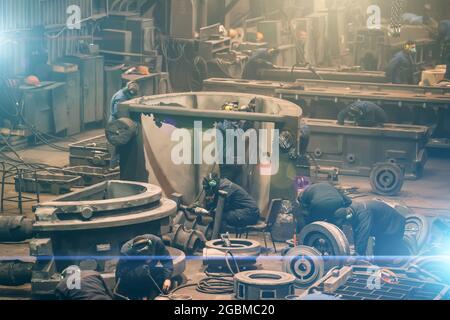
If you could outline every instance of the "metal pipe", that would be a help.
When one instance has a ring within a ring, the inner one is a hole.
[[[33,234],[32,228],[34,221],[31,219],[26,218],[22,216],[2,216],[0,219],[0,242],[17,242],[26,240],[32,238]]]
[[[214,226],[212,235],[212,239],[218,239],[221,230],[224,207],[226,198],[228,194],[224,191],[220,190],[219,193],[219,197],[215,215],[214,220]]]

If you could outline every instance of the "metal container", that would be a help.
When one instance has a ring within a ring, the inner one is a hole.
[[[426,146],[430,132],[428,127],[420,126],[387,124],[382,128],[357,127],[349,125],[339,125],[333,120],[306,119],[305,121],[311,129],[311,137],[308,151],[313,153],[319,165],[340,167],[340,174],[352,175],[369,177],[374,166],[379,163],[395,163],[404,169],[406,179],[416,179],[421,177],[427,158]]]
[[[148,184],[114,180],[101,183],[57,198],[52,201],[39,204],[35,211],[36,221],[33,226],[33,231],[36,235],[34,240],[30,242],[30,253],[38,259],[33,270],[32,287],[33,295],[41,296],[54,294],[55,280],[66,267],[73,265],[98,271],[114,280],[114,266],[120,253],[121,246],[129,240],[139,235],[150,234],[161,236],[161,229],[170,224],[170,217],[176,213],[176,203],[163,197],[161,189],[156,186]]]
[[[111,160],[111,156],[106,139],[105,135],[102,135],[80,141],[69,145],[70,157],[70,166],[84,166],[105,167],[109,167]]]
[[[81,180],[79,181],[78,186],[89,186],[110,180],[115,180],[120,178],[120,173],[119,169],[111,170],[103,168],[86,166],[77,166],[73,167],[68,167],[63,169],[62,171],[65,175],[80,176]]]
[[[17,193],[21,187],[21,191],[31,193],[48,193],[57,195],[70,192],[72,188],[78,184],[82,177],[78,176],[57,174],[52,173],[42,174],[26,173],[21,176],[21,183],[19,183],[19,177],[15,175],[15,189]]]

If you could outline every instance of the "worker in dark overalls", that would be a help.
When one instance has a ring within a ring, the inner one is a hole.
[[[365,127],[374,127],[383,126],[387,121],[387,115],[385,111],[380,107],[376,104],[369,101],[359,101],[350,105],[341,111],[338,115],[338,124],[344,125],[346,120],[350,120],[355,122],[358,126]]]
[[[409,41],[404,45],[403,50],[394,55],[394,56],[388,64],[386,71],[386,76],[389,82],[395,84],[416,84],[415,77],[414,75],[416,70],[416,45],[413,41]]]
[[[136,82],[132,81],[127,83],[127,85],[116,93],[114,95],[111,99],[110,108],[109,122],[117,120],[121,117],[118,114],[118,104],[125,102],[134,98],[137,96],[140,89],[139,85]],[[116,148],[111,145],[108,145],[109,152],[111,153],[111,162],[110,167],[113,168],[117,167],[120,157],[120,151]]]
[[[258,71],[261,69],[271,69],[276,68],[272,61],[279,53],[279,49],[268,49],[263,48],[254,50],[245,67],[243,72],[242,79],[253,80],[258,80]]]
[[[72,266],[62,272],[63,278],[57,286],[55,290],[55,295],[58,300],[113,300],[113,294],[108,287],[100,273],[93,271],[82,271],[76,266]]]
[[[347,208],[342,208],[336,211],[334,221],[330,221],[341,227],[346,224],[352,225],[356,253],[360,256],[366,256],[369,238],[375,236],[374,256],[401,256],[405,255],[407,251],[403,241],[405,229],[405,218],[396,210],[384,202],[377,200],[369,200],[371,201],[354,202]]]
[[[348,207],[353,202],[350,198],[342,193],[332,185],[326,182],[320,182],[322,183],[317,183],[310,186],[299,195],[299,207],[296,216],[298,223],[310,224],[316,221],[327,221],[333,218],[335,213],[338,209]]]
[[[222,215],[223,226],[239,227],[243,227],[256,224],[259,220],[260,216],[260,211],[256,202],[250,194],[238,185],[226,179],[221,179],[215,174],[209,174],[203,181],[203,187],[205,194],[204,208],[199,207],[194,210],[198,214],[203,214],[208,213],[214,215],[218,204],[219,196],[219,191],[225,191],[227,194]]]
[[[220,176],[229,180],[241,186],[245,185],[244,179],[245,161],[245,156],[248,150],[248,142],[245,136],[240,135],[234,136],[239,130],[242,134],[255,127],[254,126],[254,122],[243,120],[223,120],[216,123],[215,128],[221,132],[223,138],[222,140],[223,144],[222,149],[222,161],[219,166],[220,172]],[[227,102],[222,106],[222,110],[232,112],[246,112],[253,113],[256,109],[256,99],[252,99],[247,105],[239,106],[239,102]],[[239,150],[237,145],[244,142],[245,146],[245,155],[238,154]],[[231,131],[233,141],[229,141],[227,131]],[[228,158],[233,159],[233,163],[228,163]],[[244,139],[244,141],[240,141],[240,139]],[[220,148],[219,144],[217,147]]]
[[[159,237],[150,234],[137,237],[125,243],[121,249],[121,256],[116,269],[116,292],[121,296],[127,297],[132,300],[151,300],[163,293],[168,293],[172,285],[171,278],[174,270],[172,257],[163,242]]]

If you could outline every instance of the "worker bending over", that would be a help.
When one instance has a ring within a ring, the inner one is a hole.
[[[355,122],[358,126],[365,127],[372,127],[383,126],[387,121],[387,115],[385,111],[380,107],[376,104],[369,101],[359,101],[352,104],[341,111],[338,115],[338,124],[344,125],[346,120],[350,120]]]
[[[173,260],[162,240],[156,236],[148,234],[136,237],[124,244],[121,250],[121,256],[116,271],[116,293],[133,300],[151,300],[163,293],[168,293],[171,287],[171,279],[173,272]]]
[[[73,301],[80,300],[113,300],[113,294],[109,289],[100,273],[93,271],[81,271],[78,266],[72,266],[62,271],[62,278],[55,290],[55,294],[58,300],[69,300]]]
[[[352,201],[350,198],[343,194],[333,186],[331,184],[324,182],[320,182],[312,185],[302,192],[299,198],[299,209],[297,215],[298,224],[303,222],[306,224],[312,223],[316,221],[323,221],[332,219],[336,211],[341,208],[345,208],[351,205]]]
[[[414,78],[415,70],[416,52],[416,45],[413,41],[409,41],[404,45],[403,50],[394,55],[394,56],[388,64],[386,71],[386,76],[389,82],[395,84],[415,84],[416,82]]]
[[[252,55],[247,62],[243,72],[242,79],[253,80],[258,80],[258,70],[265,68],[271,69],[276,68],[272,61],[279,53],[279,49],[268,49],[263,48],[254,50]]]
[[[351,225],[353,231],[355,250],[359,256],[366,256],[367,252],[369,237],[375,237],[374,256],[403,256],[407,253],[403,240],[405,229],[405,218],[396,210],[384,202],[377,200],[371,200],[369,201],[355,202],[347,208],[342,208],[336,211],[334,221],[337,226],[341,227],[346,224]]]
[[[251,195],[238,185],[226,179],[221,179],[215,174],[211,174],[204,178],[203,185],[205,196],[205,208],[198,207],[194,210],[198,214],[203,214],[207,212],[214,215],[218,204],[219,195],[219,191],[223,191],[227,193],[227,196],[224,205],[222,220],[224,221],[223,226],[239,227],[243,227],[256,224],[259,220],[260,216],[260,211],[255,200],[253,199]]]
[[[109,121],[117,120],[119,118],[118,115],[118,106],[119,104],[132,99],[136,97],[138,94],[140,89],[139,85],[135,82],[133,81],[129,81],[126,86],[117,92],[112,98],[110,106],[110,116]]]

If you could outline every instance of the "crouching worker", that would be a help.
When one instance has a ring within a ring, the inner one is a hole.
[[[352,200],[330,184],[325,182],[317,183],[310,186],[299,195],[299,206],[296,212],[297,226],[300,231],[303,226],[317,221],[328,221],[332,219],[336,210],[344,207],[348,207],[352,202]]]
[[[126,297],[132,300],[152,300],[163,293],[168,293],[171,287],[171,277],[173,273],[173,260],[162,240],[154,235],[143,235],[135,238],[124,244],[121,250],[121,256],[116,271],[116,288],[115,293],[121,296]]]
[[[225,201],[223,212],[223,223],[222,228],[226,225],[233,227],[243,227],[256,224],[259,220],[260,216],[260,211],[255,200],[253,199],[251,195],[238,185],[226,179],[221,179],[215,174],[211,174],[203,180],[203,187],[205,194],[205,208],[196,207],[195,211],[198,215],[207,212],[214,215],[219,199],[219,191],[223,191],[227,193],[227,197]]]
[[[359,256],[366,256],[367,252],[369,237],[375,237],[374,256],[404,256],[407,251],[403,241],[405,229],[405,219],[399,212],[382,201],[374,200],[360,202],[354,202],[350,207],[337,210],[335,214],[335,218],[333,222],[340,227],[346,224],[351,225],[353,231],[354,241],[356,251]]]
[[[100,273],[93,271],[81,271],[78,266],[70,266],[62,272],[62,279],[55,290],[56,297],[60,300],[113,300],[113,295],[106,284]]]
[[[387,121],[387,115],[385,111],[380,107],[376,104],[368,101],[359,101],[352,104],[346,108],[341,111],[338,115],[338,125],[344,125],[346,120],[354,121],[358,126],[365,127],[382,127]]]

